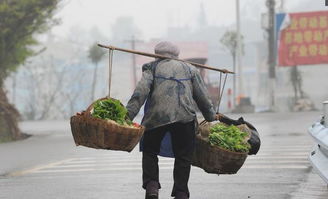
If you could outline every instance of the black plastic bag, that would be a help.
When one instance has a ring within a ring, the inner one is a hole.
[[[227,117],[221,114],[219,115],[222,116],[218,119],[222,122],[228,125],[233,125],[237,126],[242,124],[246,124],[247,126],[251,131],[251,136],[248,142],[251,146],[251,149],[250,149],[248,154],[251,155],[256,155],[258,152],[260,148],[261,142],[259,135],[259,134],[256,129],[253,125],[246,121],[244,121],[243,117],[241,117],[237,120],[234,120]]]

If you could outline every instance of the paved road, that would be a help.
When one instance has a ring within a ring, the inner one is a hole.
[[[19,168],[20,164],[12,171],[0,178],[0,198],[100,198],[123,199],[135,199],[144,197],[144,192],[141,188],[141,154],[135,149],[132,153],[97,150],[80,147],[74,147],[70,133],[62,123],[47,123],[37,124],[25,123],[22,128],[32,133],[36,125],[39,129],[34,137],[19,143],[14,143],[16,148],[22,147],[36,154],[25,157],[25,164]],[[313,143],[306,130],[309,125],[319,118],[320,112],[311,112],[309,113],[294,113],[278,114],[266,113],[245,115],[245,119],[256,125],[262,137],[263,145],[258,155],[248,157],[244,166],[236,175],[219,175],[208,174],[199,168],[193,167],[190,181],[191,199],[240,199],[244,198],[265,199],[297,198],[316,199],[328,199],[328,192],[325,184],[312,170],[307,158]],[[173,160],[168,158],[160,158],[160,176],[162,187],[159,198],[165,199],[169,198],[172,185],[172,178]],[[6,144],[7,148],[0,146],[0,155],[3,148],[7,149],[10,144]],[[49,130],[54,131],[49,134]],[[29,146],[34,143],[34,147]]]

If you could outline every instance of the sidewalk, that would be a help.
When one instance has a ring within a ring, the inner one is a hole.
[[[61,121],[29,121],[21,122],[19,125],[22,132],[32,135],[32,136],[24,140],[0,144],[0,177],[5,176],[13,172],[20,171],[33,168],[37,166],[41,166],[50,163],[62,160],[68,157],[77,156],[80,152],[85,153],[93,153],[94,151],[84,147],[76,147],[71,133],[69,120],[65,120]],[[137,115],[135,121],[140,123],[141,119],[141,115]]]
[[[73,138],[69,139],[68,136],[70,136],[69,121],[45,121],[39,122],[32,121],[34,122],[24,122],[20,123],[21,130],[25,133],[31,134],[32,136],[24,140],[0,144],[0,155],[1,159],[0,168],[0,176],[4,176],[8,173],[33,167],[33,166],[42,164],[56,160],[63,156],[63,155],[72,153],[74,151],[69,149],[73,149],[74,143]]]

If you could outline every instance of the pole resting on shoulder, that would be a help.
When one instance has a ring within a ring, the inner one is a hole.
[[[171,59],[188,63],[200,68],[217,71],[226,74],[235,74],[235,73],[226,69],[220,69],[197,63],[193,62],[186,61],[181,59],[173,58],[157,54],[148,53],[139,51],[132,50],[115,47],[110,45],[106,45],[98,44],[99,47],[106,48],[110,50],[110,51],[114,51],[115,50],[130,53],[156,58],[165,59]]]

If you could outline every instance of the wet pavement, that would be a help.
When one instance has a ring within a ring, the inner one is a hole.
[[[22,128],[35,135],[27,140],[0,145],[0,156],[4,157],[5,163],[1,163],[0,170],[0,198],[98,198],[131,199],[144,198],[144,192],[141,188],[141,155],[136,147],[134,151],[130,153],[113,151],[98,150],[75,146],[70,133],[68,122],[38,122],[30,123],[22,123]],[[319,199],[328,198],[328,192],[327,185],[313,172],[307,157],[311,150],[313,143],[312,139],[307,132],[307,128],[315,121],[320,118],[320,112],[305,112],[301,113],[277,113],[243,114],[243,118],[256,126],[262,138],[262,147],[257,156],[249,156],[240,171],[234,175],[220,175],[208,174],[196,167],[192,167],[189,185],[192,199],[239,199],[246,198],[263,199],[294,198]],[[165,199],[170,198],[172,183],[173,158],[160,158],[160,179],[162,187],[160,191],[160,198]],[[236,119],[239,115],[229,115]]]

